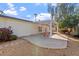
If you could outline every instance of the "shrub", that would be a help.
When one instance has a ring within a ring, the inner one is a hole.
[[[10,40],[16,40],[17,38],[17,36],[15,35],[11,35],[10,38]]]
[[[78,37],[79,37],[79,32],[75,31],[77,32],[70,33],[73,35],[71,36]]]
[[[11,39],[11,37],[15,39],[17,37],[13,35],[12,37],[12,33],[14,32],[11,32],[13,31],[7,28],[0,28],[0,41],[10,41]]]
[[[65,33],[69,31],[66,29],[60,29],[61,34],[62,33]]]

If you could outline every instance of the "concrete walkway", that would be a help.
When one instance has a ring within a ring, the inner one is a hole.
[[[25,39],[32,43],[33,44],[34,44],[40,47],[47,48],[60,49],[68,47],[67,46],[67,39],[64,38],[56,34],[54,34],[51,38],[45,37],[42,36],[44,35],[35,35],[24,37],[22,38]]]

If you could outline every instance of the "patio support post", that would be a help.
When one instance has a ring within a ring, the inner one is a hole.
[[[52,31],[53,27],[52,29],[53,22],[55,19],[55,6],[54,8],[53,15],[51,15],[50,27],[50,39],[51,37],[53,32]]]
[[[50,27],[50,38],[52,35],[52,18],[51,16]]]
[[[58,27],[58,23],[56,24],[57,28],[57,34],[59,29]]]

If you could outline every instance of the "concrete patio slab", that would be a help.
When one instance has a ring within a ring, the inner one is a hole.
[[[61,40],[69,40],[65,38],[56,34],[55,34],[51,36],[51,38]]]
[[[43,37],[43,35],[35,35],[24,37],[22,38],[25,39],[31,42],[31,43],[36,45],[40,47],[47,48],[58,49],[62,49],[67,47],[67,39],[60,36],[56,34],[51,37],[52,38],[47,37]]]

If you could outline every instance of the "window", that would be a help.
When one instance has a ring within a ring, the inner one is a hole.
[[[39,32],[42,32],[42,27],[39,26],[38,28]]]

